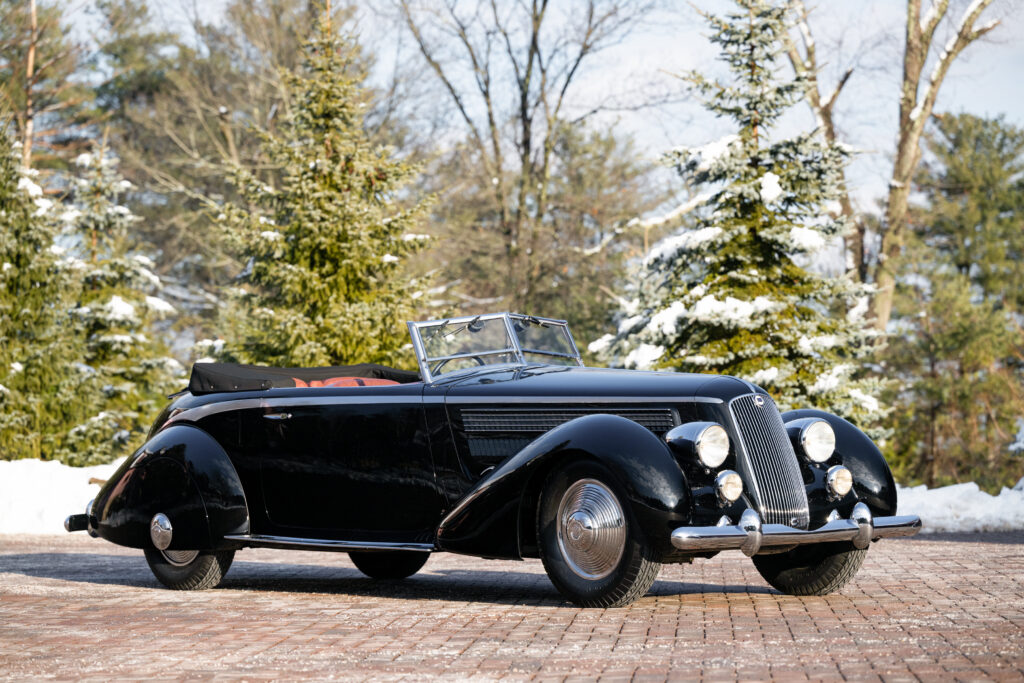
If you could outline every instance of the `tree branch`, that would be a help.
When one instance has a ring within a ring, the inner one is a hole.
[[[400,0],[400,4],[406,24],[414,38],[424,59],[435,73],[451,97],[458,111],[469,129],[470,134],[480,151],[486,156],[485,149],[481,134],[468,112],[461,96],[454,86],[426,43],[418,25],[414,22],[407,0]]]

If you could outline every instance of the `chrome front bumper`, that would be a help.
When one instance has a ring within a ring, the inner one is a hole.
[[[675,548],[686,551],[716,551],[738,549],[751,557],[764,548],[839,541],[851,541],[855,547],[863,549],[868,547],[871,541],[879,538],[912,536],[921,530],[921,520],[916,515],[894,516],[874,518],[865,503],[857,503],[854,507],[850,519],[842,519],[834,512],[824,526],[813,530],[803,530],[780,524],[762,524],[760,517],[754,509],[747,509],[741,516],[739,524],[733,525],[730,519],[724,515],[717,526],[697,527],[679,527],[672,532],[671,541]]]

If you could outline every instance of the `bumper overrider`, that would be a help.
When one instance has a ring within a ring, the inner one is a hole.
[[[724,515],[716,526],[694,527],[679,527],[672,532],[671,541],[675,548],[686,551],[716,551],[738,549],[748,556],[753,556],[764,548],[850,540],[854,546],[861,549],[867,548],[873,540],[889,537],[903,537],[915,535],[921,528],[920,518],[915,515],[874,517],[865,503],[856,503],[849,519],[844,519],[834,512],[823,526],[812,530],[804,530],[781,524],[763,524],[759,515],[754,509],[747,509],[742,515],[737,525]]]
[[[92,514],[92,510],[94,501],[89,501],[84,514],[74,514],[67,517],[64,522],[64,527],[67,532],[73,532],[85,530],[93,537],[99,537],[95,527],[96,525],[95,519]]]

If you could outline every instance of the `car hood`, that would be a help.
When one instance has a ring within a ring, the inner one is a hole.
[[[448,379],[448,397],[484,400],[491,398],[502,400],[511,397],[548,400],[562,398],[567,400],[647,398],[658,400],[716,399],[725,402],[737,396],[764,391],[752,384],[734,377],[661,371],[657,372],[600,368],[533,365],[470,371]]]

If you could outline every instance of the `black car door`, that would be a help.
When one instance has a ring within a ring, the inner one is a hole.
[[[270,533],[297,537],[360,541],[431,542],[441,513],[441,499],[436,485],[424,417],[420,385],[327,390],[310,389],[275,398],[272,391],[246,437],[259,453],[262,489]]]

